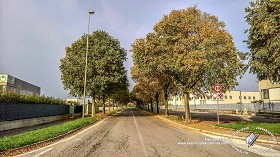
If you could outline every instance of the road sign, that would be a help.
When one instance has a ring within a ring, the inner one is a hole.
[[[218,93],[217,96],[219,98],[223,98],[223,94],[222,93]]]
[[[212,96],[214,98],[223,98],[224,95],[221,93],[213,93]]]
[[[217,98],[218,94],[217,93],[213,93],[212,96],[213,98]]]
[[[214,86],[214,90],[217,94],[218,93],[222,92],[222,85],[218,84],[215,84]]]

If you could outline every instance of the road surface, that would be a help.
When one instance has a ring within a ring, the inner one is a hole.
[[[30,152],[19,156],[26,157],[51,157],[80,157],[86,156],[93,157],[146,157],[150,156],[161,157],[185,157],[191,156],[195,157],[202,156],[213,156],[217,157],[222,156],[260,156],[251,152],[247,155],[242,154],[232,148],[230,144],[222,145],[215,144],[207,145],[197,145],[177,144],[181,142],[205,142],[205,138],[210,138],[194,131],[181,129],[171,126],[164,122],[163,122],[136,109],[130,108],[124,111],[106,119],[83,131],[69,138],[35,151]]]

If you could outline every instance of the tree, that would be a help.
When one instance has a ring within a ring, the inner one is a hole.
[[[134,87],[133,89],[130,93],[130,101],[135,104],[136,107],[139,108],[143,109],[143,101],[137,96],[137,92],[136,94]]]
[[[123,63],[126,59],[126,53],[125,49],[121,47],[119,41],[111,36],[105,31],[98,30],[89,35],[88,67],[87,74],[87,96],[91,96],[93,100],[97,97],[103,100],[103,111],[105,114],[105,97],[112,93],[112,91],[116,91],[117,88],[127,83],[126,71]],[[75,96],[82,96],[83,92],[84,69],[85,63],[86,41],[86,35],[84,35],[76,41],[70,46],[66,48],[66,56],[61,59],[61,63],[60,67],[61,73],[61,78],[65,89],[70,90],[70,95]],[[94,100],[92,101],[93,109],[95,108]]]
[[[250,71],[256,74],[259,80],[268,79],[274,82],[280,82],[280,0],[257,0],[254,2],[250,2],[250,7],[248,7],[244,10],[247,12],[246,20],[250,27],[250,28],[244,32],[248,32],[248,39],[246,42],[251,52],[251,56],[250,63],[251,66]]]
[[[138,98],[142,100],[142,101],[145,105],[150,103],[150,107],[148,106],[147,105],[148,110],[150,108],[152,112],[153,110],[153,100],[155,92],[154,93],[155,88],[154,90],[153,85],[154,81],[153,83],[149,83],[144,81],[140,81],[134,86],[133,90],[133,94],[134,92]]]
[[[155,64],[158,70],[154,73],[164,74],[168,80],[174,81],[179,89],[184,92],[185,117],[186,121],[192,120],[191,119],[189,104],[189,99],[190,93],[197,95],[206,95],[213,90],[211,89],[215,83],[220,83],[223,85],[223,89],[226,90],[233,88],[238,85],[237,78],[240,75],[245,72],[245,66],[242,61],[244,58],[245,54],[237,50],[234,44],[231,35],[226,31],[224,22],[219,22],[217,17],[202,12],[195,7],[191,7],[183,10],[172,10],[169,14],[164,16],[154,27],[154,32],[148,34],[146,38],[149,43],[140,44],[151,48],[144,53],[135,60],[143,61],[141,59],[148,55],[152,56],[150,61]]]
[[[146,38],[137,39],[132,45],[132,49],[131,52],[133,52],[132,58],[133,57],[134,66],[132,69],[131,73],[133,78],[137,81],[142,80],[140,79],[145,79],[148,81],[143,81],[153,85],[153,97],[155,97],[155,99],[157,107],[157,113],[159,113],[159,97],[161,92],[163,93],[164,97],[165,114],[168,115],[168,97],[174,86],[174,81],[171,77],[171,76],[166,74],[165,72],[166,66],[162,61],[161,57],[165,57],[164,56],[163,52],[159,58],[158,48],[164,47],[164,45],[162,45],[161,39],[156,37],[156,35],[152,33],[148,33],[146,37]]]
[[[125,105],[127,105],[127,102],[128,104],[130,100],[129,91],[128,89],[123,89],[125,90],[120,90],[116,92],[113,94],[112,93],[112,98],[114,101],[114,103]]]

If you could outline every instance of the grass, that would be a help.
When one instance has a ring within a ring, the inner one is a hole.
[[[16,148],[32,144],[42,141],[59,136],[60,135],[64,134],[91,123],[97,120],[100,116],[96,115],[95,117],[87,117],[83,119],[81,118],[77,119],[73,121],[66,122],[61,124],[49,127],[31,131],[12,136],[8,136],[0,138],[0,152],[15,148]]]
[[[230,128],[232,129],[239,130],[246,127],[249,127],[249,132],[257,133],[262,134],[267,134],[267,133],[258,129],[255,129],[258,127],[266,129],[271,132],[275,135],[280,135],[280,123],[266,123],[250,122],[237,122],[233,123],[223,124],[218,125],[221,127]]]
[[[218,125],[219,127],[230,128],[235,130],[239,130],[243,128],[249,127],[249,130],[245,131],[247,132],[251,132],[261,134],[269,134],[266,132],[255,128],[257,128],[257,127],[261,128],[266,129],[272,133],[277,136],[280,135],[280,123],[268,123],[250,122],[240,122],[240,121],[238,122],[222,124]],[[180,116],[170,115],[168,116],[164,115],[160,115],[160,116],[179,123],[185,122],[184,121]]]
[[[160,115],[160,116],[168,119],[176,122],[183,122],[184,121],[181,117],[173,115],[167,115],[169,116],[164,115]]]

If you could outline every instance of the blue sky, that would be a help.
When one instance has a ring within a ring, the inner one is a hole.
[[[244,16],[246,15],[244,8],[249,6],[249,0],[236,0],[232,1],[220,0],[141,0],[61,0],[0,0],[0,73],[6,73],[41,87],[42,93],[51,96],[64,98],[68,96],[68,92],[64,90],[60,77],[59,67],[61,58],[65,56],[65,47],[69,46],[83,34],[87,32],[88,10],[93,9],[96,13],[91,16],[90,32],[100,29],[107,31],[112,36],[118,39],[123,47],[128,51],[127,61],[125,65],[128,70],[133,65],[130,52],[131,46],[135,39],[145,36],[148,32],[152,32],[153,26],[162,18],[164,14],[168,14],[172,9],[182,9],[196,5],[200,10],[214,15],[218,17],[220,21],[224,21],[227,29],[233,37],[237,48],[242,51],[249,51],[243,40],[246,40],[246,36],[243,31],[249,27],[245,21]],[[258,86],[256,76],[248,73],[239,81],[241,86],[236,89],[249,90],[258,90]],[[130,78],[130,84],[132,89],[134,84]],[[128,73],[130,77],[130,70]]]

